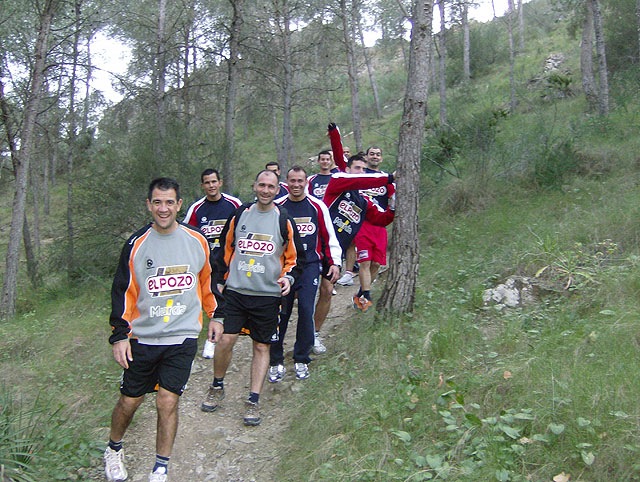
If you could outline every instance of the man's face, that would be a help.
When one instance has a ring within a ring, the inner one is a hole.
[[[320,154],[318,159],[318,163],[320,168],[321,173],[327,173],[331,168],[333,162],[330,154]]]
[[[347,146],[343,146],[343,153],[348,159],[351,155],[351,152],[349,147]]]
[[[216,201],[220,199],[221,195],[220,190],[222,186],[222,180],[219,180],[216,174],[212,173],[204,176],[202,181],[201,186],[205,193],[208,200],[212,201]]]
[[[177,216],[182,204],[182,199],[178,200],[175,189],[162,190],[155,187],[152,192],[151,200],[147,199],[147,207],[151,214],[154,224],[154,228],[159,232],[163,234],[167,234],[173,231],[177,226]]]
[[[365,173],[366,164],[364,161],[360,160],[353,160],[351,166],[346,168],[348,173],[356,174],[360,174]]]
[[[258,203],[264,207],[270,206],[272,203],[279,190],[279,184],[276,175],[268,172],[263,172],[259,176],[254,184],[254,190]]]
[[[305,174],[303,171],[289,171],[287,178],[287,184],[289,188],[290,198],[295,201],[302,200],[305,196],[304,188],[305,188],[307,182]]]
[[[367,162],[370,169],[378,170],[378,167],[382,161],[382,154],[380,149],[370,148],[367,154]]]

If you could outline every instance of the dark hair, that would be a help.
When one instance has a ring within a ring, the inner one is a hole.
[[[319,160],[321,155],[327,155],[331,156],[331,152],[328,150],[323,150],[318,153],[318,162]]]
[[[275,176],[277,180],[278,181],[279,181],[279,177],[278,176],[274,171],[267,169],[262,169],[256,176],[255,181],[256,183],[261,174],[265,173],[269,173]]]
[[[287,176],[288,178],[288,174],[293,171],[296,172],[303,172],[306,179],[307,175],[307,172],[303,167],[299,165],[295,165],[287,171]]]
[[[375,146],[372,146],[368,147],[365,154],[368,155],[370,150],[373,149],[381,150],[380,151],[382,154],[382,151],[380,147],[373,145]]]
[[[214,174],[216,175],[218,182],[221,178],[220,174],[217,169],[208,168],[204,170],[201,175],[201,182],[204,182],[204,177],[209,175]]]
[[[276,166],[278,170],[280,170],[280,166],[278,162],[276,161],[271,161],[265,164],[265,169],[268,170],[268,167],[271,166]]]
[[[352,163],[355,161],[361,161],[366,163],[366,161],[361,152],[350,157],[349,158],[347,162],[347,167],[351,167]]]
[[[180,194],[179,185],[177,181],[171,178],[163,177],[152,180],[149,186],[147,198],[150,202],[152,199],[152,193],[154,189],[157,189],[165,191],[173,189],[176,194],[176,199],[178,202],[181,198]]]

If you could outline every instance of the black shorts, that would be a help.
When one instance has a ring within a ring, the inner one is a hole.
[[[141,344],[135,339],[130,340],[133,360],[129,362],[129,368],[124,370],[120,390],[123,395],[130,397],[139,397],[147,393],[156,392],[159,386],[180,396],[183,392],[191,372],[191,366],[197,352],[197,339],[188,338],[180,345],[147,345]]]
[[[281,297],[265,296],[253,296],[241,294],[226,288],[224,292],[225,304],[224,333],[229,334],[240,334],[243,328],[248,329],[249,335],[254,341],[268,344],[277,340],[277,332],[278,318],[281,301]]]

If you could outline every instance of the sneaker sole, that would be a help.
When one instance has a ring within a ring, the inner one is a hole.
[[[274,379],[268,378],[268,381],[271,383],[277,383],[281,381],[282,379],[282,377]]]
[[[217,410],[219,406],[216,406],[218,405],[212,407],[207,405],[202,404],[200,408],[201,410],[201,411],[209,413],[213,412]]]
[[[260,425],[261,421],[261,419],[256,420],[250,419],[252,420],[244,419],[243,421],[245,426],[256,426]]]

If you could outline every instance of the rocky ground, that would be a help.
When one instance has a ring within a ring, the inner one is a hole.
[[[214,413],[204,413],[199,408],[212,379],[212,360],[203,359],[200,351],[197,355],[187,389],[181,398],[179,427],[170,464],[169,480],[187,482],[223,481],[268,482],[275,480],[272,470],[277,466],[279,453],[278,440],[283,430],[287,427],[289,416],[281,403],[286,399],[298,396],[302,385],[305,381],[296,380],[291,357],[296,330],[295,323],[297,317],[294,311],[285,341],[286,365],[287,371],[284,380],[275,384],[265,381],[260,401],[262,421],[259,427],[247,427],[243,426],[244,402],[249,392],[249,372],[251,357],[251,340],[247,337],[241,337],[234,349],[233,358],[225,379],[226,397],[221,407]],[[126,462],[129,473],[129,482],[146,481],[155,458],[155,429],[156,417],[153,395],[148,397],[138,411],[125,437]],[[357,289],[357,280],[353,287],[337,287],[338,294],[333,297],[332,308],[323,328],[322,335],[328,349],[327,354],[314,356],[315,360],[310,366],[310,373],[313,378],[313,368],[322,362],[324,356],[331,356],[332,339],[338,331],[341,322],[353,314],[351,299]],[[96,480],[105,480],[104,476],[100,477],[96,472]]]

